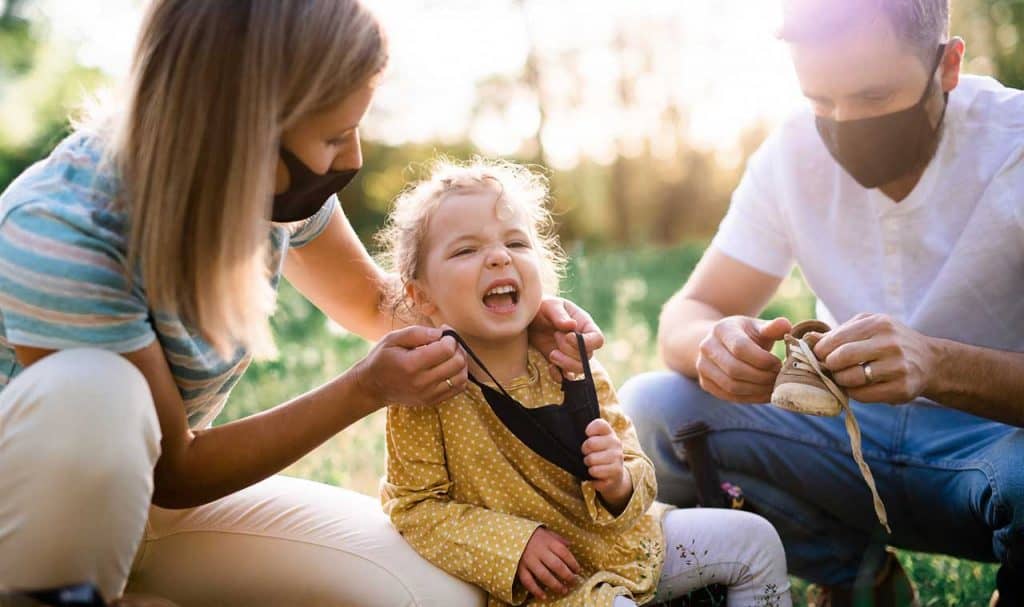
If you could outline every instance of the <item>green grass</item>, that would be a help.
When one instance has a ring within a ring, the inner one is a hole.
[[[608,339],[598,356],[618,384],[637,373],[661,367],[655,347],[658,317],[662,304],[681,286],[700,257],[702,246],[690,246],[673,249],[632,252],[593,252],[570,250],[572,260],[563,285],[565,295],[590,312]],[[281,355],[276,360],[253,365],[234,392],[218,423],[223,423],[281,403],[338,375],[368,352],[367,343],[335,327],[288,285],[283,283],[274,324]],[[286,470],[285,473],[337,485],[375,496],[385,464],[384,419],[382,410],[353,425]],[[924,607],[985,605],[994,586],[995,566],[946,557],[902,552],[898,557],[917,584]],[[783,315],[794,321],[813,317],[813,297],[797,273],[785,280],[778,293],[761,316],[768,318]],[[794,603],[803,606],[806,584],[794,578]]]

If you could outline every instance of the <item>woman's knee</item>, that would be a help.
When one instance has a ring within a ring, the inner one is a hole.
[[[24,588],[51,586],[71,580],[93,580],[107,598],[120,594],[145,523],[153,487],[153,468],[159,453],[159,429],[146,380],[131,364],[116,354],[97,350],[72,350],[53,353],[25,369],[0,394],[0,495],[5,495],[0,510],[0,574]],[[4,552],[21,555],[12,561],[1,558]]]
[[[144,376],[123,357],[110,352],[92,349],[74,349],[54,353],[33,364],[14,379],[2,394],[0,412],[5,419],[7,447],[14,449],[16,443],[22,444],[26,453],[30,453],[33,476],[51,476],[61,479],[61,483],[90,482],[103,484],[117,478],[126,470],[144,469],[151,470],[159,454],[160,430],[150,390]]]

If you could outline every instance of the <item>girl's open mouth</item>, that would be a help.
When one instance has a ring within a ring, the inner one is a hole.
[[[518,302],[519,296],[518,290],[513,285],[501,285],[493,288],[486,292],[482,300],[485,306],[491,311],[501,313],[514,311]]]

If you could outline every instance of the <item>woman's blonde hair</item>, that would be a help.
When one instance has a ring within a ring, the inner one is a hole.
[[[534,247],[539,256],[542,285],[545,294],[556,295],[566,261],[555,231],[555,224],[548,206],[549,188],[545,176],[525,166],[506,161],[475,157],[467,162],[459,162],[441,156],[429,165],[427,178],[409,185],[396,199],[386,225],[376,236],[382,264],[398,276],[387,293],[386,306],[394,314],[415,321],[418,317],[406,293],[406,286],[418,277],[424,255],[424,245],[433,213],[448,195],[483,190],[492,190],[498,199],[519,209],[527,217]]]
[[[205,338],[223,355],[240,345],[261,356],[275,351],[268,321],[275,299],[268,273],[270,205],[274,191],[280,136],[300,119],[335,106],[383,70],[387,60],[386,41],[377,19],[357,0],[250,0],[225,2],[205,0],[154,0],[147,10],[138,40],[123,106],[114,114],[108,153],[121,175],[122,199],[130,214],[129,270],[138,269],[153,310],[174,312],[200,328]]]

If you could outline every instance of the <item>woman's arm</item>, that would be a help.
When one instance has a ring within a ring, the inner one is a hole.
[[[440,331],[422,327],[412,327],[388,335],[357,365],[331,382],[272,409],[217,427],[194,431],[188,427],[182,400],[159,342],[155,341],[145,348],[125,355],[142,373],[148,382],[156,408],[161,431],[161,454],[154,472],[155,486],[153,501],[158,506],[172,508],[190,507],[209,502],[255,483],[283,469],[347,426],[392,400],[413,403],[434,402],[451,394],[443,378],[457,374],[461,359],[452,359],[455,343],[450,338],[438,341]],[[53,351],[16,346],[19,362],[27,367]]]
[[[375,341],[389,331],[407,325],[381,308],[385,284],[397,278],[388,274],[375,263],[360,240],[340,207],[336,206],[325,230],[303,247],[289,249],[284,263],[284,275],[293,285],[332,320],[368,340]]]

